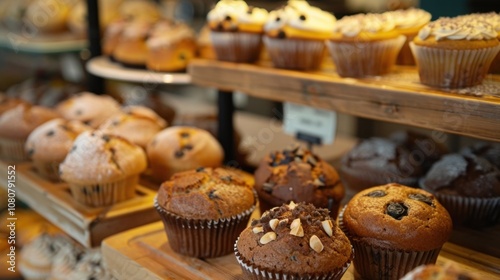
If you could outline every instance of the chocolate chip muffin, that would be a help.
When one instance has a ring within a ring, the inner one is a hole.
[[[417,266],[424,264],[435,263],[442,245],[448,240],[452,230],[452,221],[447,211],[433,195],[423,190],[396,184],[389,184],[370,188],[362,191],[355,195],[348,203],[339,217],[340,226],[353,244],[356,255],[354,262],[354,268],[363,278],[372,279],[398,279]]]
[[[170,247],[179,254],[195,257],[210,258],[226,255],[232,252],[234,242],[240,233],[246,226],[250,217],[256,206],[256,195],[253,189],[240,174],[229,169],[223,168],[197,168],[199,169],[177,173],[161,185],[155,200],[155,206],[164,224]]]
[[[158,182],[162,182],[169,179],[172,175],[178,172],[190,170],[200,167],[218,167],[222,165],[224,154],[222,148],[217,140],[208,132],[204,130],[192,127],[182,126],[176,126],[167,128],[157,133],[147,146],[146,150],[153,178]]]
[[[240,235],[235,245],[235,254],[245,276],[249,279],[340,279],[349,266],[353,256],[352,247],[347,237],[337,226],[335,222],[330,216],[328,209],[318,208],[311,204],[291,202],[263,213],[260,219],[253,220],[250,225]]]
[[[473,154],[450,154],[445,156],[439,161],[434,164],[421,183],[422,188],[434,194],[450,213],[455,226],[481,227],[497,224],[500,220],[500,171],[489,161],[485,158],[476,156]]]
[[[98,131],[87,131],[80,134],[75,140],[70,150],[59,168],[60,176],[62,180],[68,183],[73,197],[79,202],[89,206],[99,207],[111,205],[131,198],[135,196],[135,191],[140,173],[146,169],[147,163],[146,157],[144,151],[138,146],[123,138]]]
[[[255,185],[259,198],[261,213],[273,207],[280,206],[284,203],[289,203],[290,201],[311,203],[317,207],[326,208],[330,211],[331,217],[336,218],[338,214],[340,203],[344,196],[344,189],[337,172],[332,166],[307,149],[297,145],[287,149],[272,152],[263,159],[254,173],[255,177]]]
[[[29,159],[33,162],[36,172],[43,177],[53,181],[59,181],[59,165],[65,158],[72,146],[74,140],[81,132],[92,130],[92,128],[78,121],[69,121],[61,118],[57,118],[49,121],[39,126],[29,135],[25,145],[25,149]]]

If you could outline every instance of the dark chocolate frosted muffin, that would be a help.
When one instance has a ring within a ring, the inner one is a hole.
[[[388,184],[367,189],[358,193],[349,201],[339,219],[340,225],[352,243],[356,254],[354,261],[354,268],[364,279],[398,279],[417,266],[435,262],[442,246],[450,236],[452,229],[452,221],[447,211],[433,195],[423,190],[395,184]]]
[[[241,234],[235,245],[235,254],[244,274],[250,279],[340,279],[348,267],[353,257],[353,253],[351,245],[344,233],[337,227],[335,222],[329,215],[328,210],[315,207],[311,204],[292,202],[265,212],[260,219],[254,220]]]
[[[199,168],[194,170],[177,173],[168,181],[164,182],[159,189],[155,204],[157,210],[164,224],[171,248],[181,254],[196,257],[212,258],[228,254],[232,251],[234,242],[240,233],[246,226],[256,204],[256,196],[253,189],[240,174],[225,168]]]
[[[434,194],[439,200],[448,210],[454,221],[454,225],[483,226],[497,224],[500,220],[500,171],[489,161],[485,158],[476,156],[472,154],[465,155],[459,154],[450,154],[445,156],[439,161],[434,164],[420,184],[422,188]]]
[[[255,188],[259,196],[260,207],[262,212],[276,206],[280,206],[284,203],[289,203],[290,201],[311,203],[317,207],[326,208],[330,211],[331,218],[337,217],[340,203],[344,196],[344,189],[337,172],[332,166],[308,150],[297,145],[288,149],[272,152],[263,159],[255,172]]]

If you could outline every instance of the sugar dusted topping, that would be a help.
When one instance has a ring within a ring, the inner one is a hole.
[[[345,36],[350,37],[356,36],[362,32],[376,33],[379,32],[387,32],[395,29],[395,23],[392,18],[387,15],[389,14],[373,14],[359,14],[351,16],[346,16],[336,22],[332,31],[341,33]]]
[[[224,29],[232,30],[230,29],[236,30],[239,24],[251,24],[264,25],[268,17],[268,13],[265,9],[248,6],[246,2],[241,0],[220,0],[216,5],[207,15],[207,20],[210,22],[214,22],[219,23],[219,27],[228,26]]]
[[[396,28],[400,28],[402,29],[422,26],[427,23],[431,20],[431,14],[425,10],[414,8],[409,9],[386,12],[386,15],[390,17],[394,22]]]
[[[486,21],[478,17],[468,16],[470,17],[441,18],[428,24],[420,30],[418,35],[421,40],[424,40],[433,35],[437,41],[442,40],[487,40],[497,38],[497,33],[492,25]]]
[[[181,41],[185,39],[190,39],[194,40],[195,34],[192,28],[187,25],[183,23],[175,23],[164,21],[156,24],[152,30],[148,39],[146,42],[150,48],[158,48],[164,46],[169,46]]]
[[[268,21],[265,25],[264,30],[267,32],[273,30],[281,29],[286,26],[292,27],[301,30],[307,31],[330,32],[332,27],[337,19],[330,13],[316,7],[310,6],[307,1],[297,0],[290,0],[286,5],[277,10],[270,12]]]

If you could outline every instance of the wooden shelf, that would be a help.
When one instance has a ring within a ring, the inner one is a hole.
[[[191,62],[188,70],[193,84],[216,88],[227,91],[239,91],[252,96],[271,100],[292,102],[366,118],[404,124],[441,131],[459,134],[489,140],[500,141],[500,75],[488,75],[483,84],[479,86],[457,90],[438,90],[420,84],[416,68],[401,66],[395,68],[393,72],[385,76],[356,79],[338,77],[332,65],[325,65],[321,71],[305,72],[277,69],[273,68],[269,62],[263,61],[257,65],[233,63],[199,59]]]
[[[24,163],[8,164],[0,161],[0,178],[2,182],[1,187],[6,188],[8,165],[15,165],[15,183],[16,199],[24,202],[37,212],[77,241],[87,247],[99,246],[103,239],[114,234],[159,220],[159,216],[154,208],[153,203],[156,192],[143,186],[138,186],[136,190],[136,196],[129,200],[107,207],[89,207],[81,204],[74,200],[70,193],[69,188],[66,183],[53,183],[42,178],[33,171],[30,163]]]
[[[171,251],[163,226],[161,222],[157,222],[145,226],[127,231],[103,240],[102,249],[103,257],[114,277],[121,279],[140,279],[144,280],[173,279],[243,279],[241,270],[233,254],[222,257],[210,259],[200,259],[183,256]],[[478,274],[483,279],[500,279],[500,259],[458,246],[451,243],[445,243],[436,263],[440,264],[451,261],[457,263],[461,268]],[[352,264],[342,279],[347,280],[354,280],[353,267]]]

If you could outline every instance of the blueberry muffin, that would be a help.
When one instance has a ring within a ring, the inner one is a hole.
[[[344,196],[344,189],[337,172],[332,166],[307,149],[297,145],[281,151],[274,151],[267,155],[261,162],[255,172],[255,188],[258,194],[259,198],[261,213],[273,207],[280,206],[284,203],[289,203],[290,201],[311,203],[317,207],[326,208],[330,211],[331,218],[337,217],[340,203]]]
[[[355,195],[348,203],[339,217],[340,226],[353,244],[356,255],[354,262],[354,268],[363,278],[374,279],[398,279],[417,266],[424,264],[435,263],[442,246],[448,239],[452,230],[452,221],[447,211],[433,195],[423,190],[396,184],[389,184],[370,188],[362,191]]]
[[[177,173],[160,186],[155,202],[155,206],[164,224],[170,247],[179,254],[195,257],[208,258],[223,256],[232,252],[234,242],[240,233],[246,226],[250,217],[256,206],[256,195],[251,186],[237,173],[229,169],[221,168],[197,168],[199,169]]]
[[[245,276],[249,279],[340,279],[347,269],[353,257],[352,247],[347,237],[336,225],[335,221],[331,218],[327,209],[317,208],[312,204],[291,202],[264,212],[260,218],[252,221],[250,226],[241,233],[235,245],[235,254]]]

